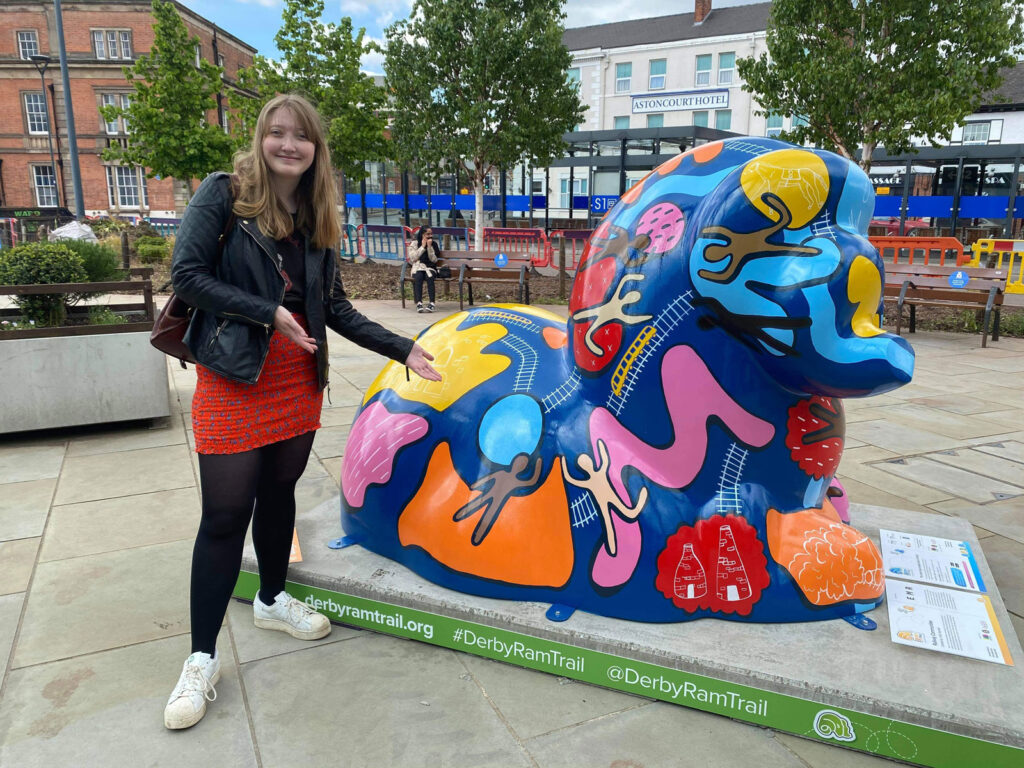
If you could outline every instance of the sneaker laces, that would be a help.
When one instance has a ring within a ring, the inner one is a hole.
[[[290,596],[287,607],[289,618],[293,623],[297,624],[310,617],[317,614],[317,612],[304,603]]]
[[[183,676],[175,693],[177,694],[176,698],[189,695],[194,692],[201,692],[206,700],[212,702],[216,700],[217,694],[214,686],[204,674],[199,666],[194,664],[188,664],[185,668]]]

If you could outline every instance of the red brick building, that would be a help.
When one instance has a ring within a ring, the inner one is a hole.
[[[113,165],[102,160],[101,152],[112,143],[129,140],[122,121],[107,123],[100,114],[101,105],[125,103],[133,91],[121,69],[149,50],[153,41],[151,4],[142,0],[65,0],[62,4],[64,37],[86,215],[173,216],[184,208],[183,184],[172,179],[146,179],[142,168]],[[45,209],[59,204],[74,211],[74,195],[64,105],[65,97],[60,71],[54,5],[53,1],[0,0],[0,209]],[[197,56],[224,67],[224,88],[218,96],[218,109],[207,114],[208,122],[226,125],[227,91],[233,88],[239,68],[251,65],[256,50],[177,2],[176,6],[190,33],[200,39]],[[39,72],[30,57],[34,54],[48,55],[51,60],[45,72],[46,89],[42,87]],[[56,179],[51,169],[49,140],[56,158]]]

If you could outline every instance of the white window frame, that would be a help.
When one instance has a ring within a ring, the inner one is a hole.
[[[102,106],[116,106],[123,110],[127,110],[131,102],[131,95],[127,93],[101,93],[101,102]],[[123,116],[112,122],[106,120],[101,116],[101,120],[104,124],[104,129],[107,136],[126,135],[129,133],[127,121]]]
[[[43,136],[49,134],[49,118],[44,91],[37,92],[31,91],[23,93],[23,98],[22,100],[27,128],[30,135],[36,135]],[[30,100],[41,107],[41,111],[35,110],[34,112],[30,107]],[[34,117],[37,127],[33,128]],[[41,123],[42,127],[38,127]]]
[[[631,92],[632,62],[620,62],[616,64],[615,93],[618,94]],[[619,67],[629,67],[629,75],[624,77],[619,77]]]
[[[648,90],[662,90],[666,88],[667,72],[667,59],[662,58],[660,59],[652,59],[649,63],[649,75]],[[664,66],[664,72],[658,73],[653,73],[653,69],[656,62],[661,62]]]
[[[148,192],[144,170],[140,166],[120,165],[107,165],[106,169],[108,200],[111,210],[140,210],[149,208]]]
[[[123,61],[132,59],[132,33],[130,29],[116,28],[94,28],[89,31],[94,57],[100,60],[112,60]]]
[[[39,48],[38,34],[36,30],[21,30],[17,31],[17,37],[19,58],[23,60],[30,60],[32,55],[37,55],[40,53]]]
[[[559,187],[559,196],[560,208],[569,209],[570,207],[569,203],[568,188],[569,176],[567,175],[560,178]],[[573,177],[573,196],[588,195],[589,181],[588,177]]]
[[[32,164],[30,168],[31,172],[31,181],[37,207],[58,207],[58,201],[56,175],[52,164]],[[42,176],[46,177],[51,183],[44,185],[39,184]]]
[[[988,144],[991,136],[991,121],[972,121],[964,124],[963,129],[963,134],[962,143],[965,145],[979,145]],[[984,125],[984,138],[969,138],[969,133],[975,133],[974,128],[979,128]]]
[[[197,69],[201,67],[202,53],[202,48],[201,43],[196,43],[194,51],[195,53],[194,64]]]
[[[736,59],[735,52],[722,52],[718,54],[719,67],[718,76],[718,85],[733,85],[735,82],[735,73],[736,69],[735,65]],[[726,56],[732,56],[732,67],[722,67],[723,59]]]
[[[778,113],[770,113],[766,115],[766,120],[765,137],[778,137],[784,129],[784,118],[782,114]]]
[[[221,126],[225,134],[230,134],[229,123],[229,113],[226,107],[222,106],[221,109],[220,120]]]
[[[694,82],[696,87],[706,87],[711,85],[711,75],[713,63],[713,54],[698,54],[695,59],[695,80]],[[702,57],[707,59],[708,65],[706,69],[702,69],[700,65]]]

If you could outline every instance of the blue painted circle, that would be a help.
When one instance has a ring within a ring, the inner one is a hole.
[[[484,415],[480,423],[478,438],[481,450],[488,459],[497,464],[508,466],[519,453],[532,454],[539,444],[543,426],[543,416],[539,403],[530,396],[519,394],[512,394],[493,404]]]
[[[964,270],[958,270],[949,275],[948,281],[951,286],[955,288],[963,288],[969,283],[969,274]]]
[[[494,258],[494,262],[496,266],[501,267],[505,267],[508,263],[508,258],[507,254],[503,253],[498,253]]]

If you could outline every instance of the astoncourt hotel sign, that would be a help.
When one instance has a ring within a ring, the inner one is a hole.
[[[729,108],[729,93],[728,89],[714,90],[699,90],[657,94],[645,94],[632,96],[632,114],[657,113],[672,111],[716,109]]]

